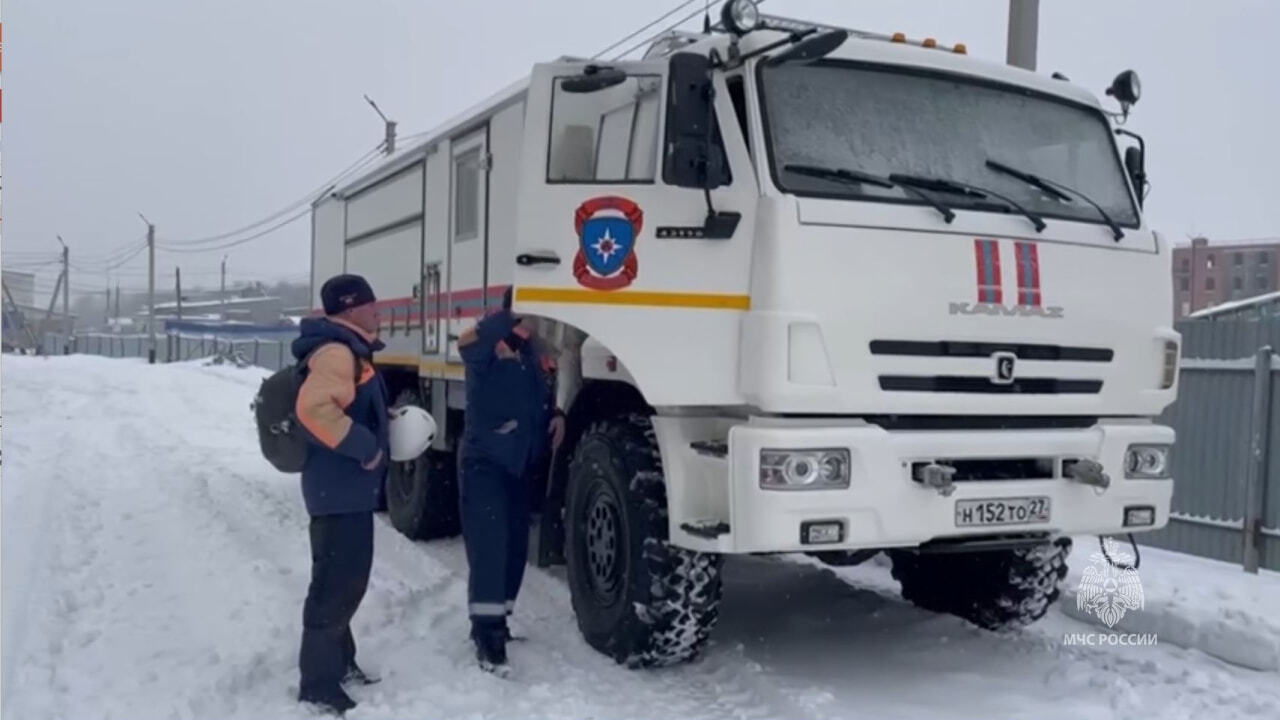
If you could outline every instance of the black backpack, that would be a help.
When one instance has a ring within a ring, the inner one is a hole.
[[[307,435],[301,427],[295,413],[297,399],[300,388],[307,374],[307,365],[310,358],[321,345],[296,364],[284,368],[274,373],[263,381],[251,407],[254,413],[262,455],[278,470],[285,473],[301,473],[307,456]],[[360,360],[354,353],[354,380],[358,385],[362,370]]]

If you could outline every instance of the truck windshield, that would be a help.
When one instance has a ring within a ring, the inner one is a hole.
[[[939,180],[937,197],[955,209],[998,211],[971,194],[945,192],[945,181],[992,189],[1036,215],[1102,224],[1098,209],[1070,194],[1049,192],[1010,175],[992,170],[987,161],[993,160],[1085,193],[1121,226],[1137,227],[1138,217],[1104,116],[1095,109],[1009,86],[988,84],[955,75],[928,74],[909,70],[836,61],[762,66],[760,83],[774,177],[780,188],[794,194],[920,204],[921,199],[897,185],[833,182],[812,173],[792,172],[786,166],[843,167],[882,177],[908,175]]]

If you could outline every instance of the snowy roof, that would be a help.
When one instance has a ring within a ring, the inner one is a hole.
[[[1194,319],[1206,318],[1229,313],[1250,307],[1256,306],[1280,300],[1280,291],[1277,291],[1239,300],[1226,302],[1191,313],[1188,317]]]
[[[281,298],[273,297],[237,297],[235,298],[227,298],[225,305],[278,302]],[[224,304],[222,300],[209,300],[207,301],[197,301],[193,302],[185,301],[182,304],[183,309],[192,308],[205,308],[218,307]],[[177,309],[177,302],[156,303],[157,311],[164,309]]]

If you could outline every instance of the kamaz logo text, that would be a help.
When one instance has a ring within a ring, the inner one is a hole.
[[[972,303],[951,301],[949,305],[949,311],[951,315],[982,315],[1016,317],[1041,317],[1051,319],[1060,319],[1064,317],[1064,308],[1057,306],[1050,306],[1008,305],[992,303]]]

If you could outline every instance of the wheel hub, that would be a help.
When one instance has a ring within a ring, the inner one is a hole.
[[[617,599],[621,585],[622,568],[621,553],[622,528],[618,504],[612,493],[601,487],[597,487],[585,509],[585,551],[591,587],[597,598],[606,604],[610,604]]]

